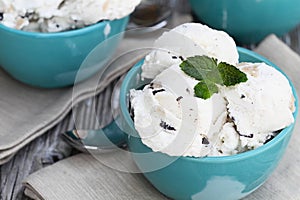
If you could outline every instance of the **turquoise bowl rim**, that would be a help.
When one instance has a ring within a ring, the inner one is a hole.
[[[296,90],[291,81],[285,73],[276,65],[264,57],[250,50],[241,47],[237,47],[239,53],[243,53],[261,61],[266,63],[266,64],[270,65],[280,72],[287,78],[292,89],[293,94],[295,98],[295,106],[296,108],[293,114],[295,120],[292,124],[285,128],[275,137],[270,141],[262,146],[250,151],[240,153],[235,155],[227,156],[211,156],[200,158],[192,157],[174,156],[169,156],[172,157],[191,162],[214,163],[226,163],[230,162],[230,163],[248,159],[250,157],[252,157],[262,153],[273,147],[277,144],[282,141],[287,134],[292,134],[298,113],[298,98]],[[143,60],[142,60],[132,67],[125,77],[121,87],[120,96],[120,107],[125,119],[127,124],[129,125],[132,130],[135,130],[133,120],[132,120],[128,111],[126,102],[127,94],[125,90],[129,83],[131,79],[136,73],[136,71],[140,69]],[[153,152],[158,153],[168,156],[168,155],[161,152]],[[145,146],[148,148],[150,147]]]
[[[21,30],[8,27],[2,24],[0,24],[0,29],[2,29],[13,34],[21,35],[24,36],[28,37],[45,38],[60,38],[76,36],[84,34],[98,28],[106,28],[103,26],[105,26],[111,21],[115,21],[120,20],[125,18],[129,18],[128,14],[127,16],[118,19],[110,20],[106,20],[100,21],[94,24],[88,25],[88,26],[76,29],[63,31],[59,32],[34,32]]]

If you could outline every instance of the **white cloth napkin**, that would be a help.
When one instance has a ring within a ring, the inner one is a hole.
[[[140,58],[136,56],[136,60],[131,60],[130,63],[126,63],[108,71],[99,84],[98,83],[99,73],[90,79],[73,87],[69,87],[60,89],[41,89],[28,86],[18,82],[13,79],[2,70],[0,70],[0,114],[1,118],[0,123],[0,164],[8,161],[10,157],[25,145],[51,128],[64,118],[73,105],[87,98],[96,94],[101,91],[117,77],[124,73],[126,71]]]
[[[52,166],[39,171],[31,175],[30,180],[24,183],[28,189],[25,193],[32,198],[37,199],[47,199],[52,200],[56,199],[73,200],[88,200],[127,199],[137,199],[142,200],[146,199],[150,200],[155,199],[164,199],[164,197],[150,185],[150,183],[145,180],[141,174],[133,174],[117,171],[106,166],[92,157],[91,155],[85,154],[80,154],[63,160]],[[52,177],[48,179],[43,179],[46,177]],[[36,187],[37,184],[40,187]]]
[[[165,199],[166,197],[161,194],[148,183],[142,175],[119,172],[106,166],[87,154],[80,154],[58,162],[31,175],[23,182],[26,187],[25,193],[32,198],[38,199],[65,200],[83,199],[87,200],[100,199]],[[284,199],[295,200],[300,200],[300,166],[300,149],[299,147],[300,139],[297,134],[300,130],[299,123],[297,123],[290,143],[282,161],[270,178],[263,186],[249,196],[244,200],[259,200],[263,199],[282,200]],[[275,36],[272,35],[267,38],[257,47],[255,51],[268,58],[280,67],[291,79],[299,92],[300,90],[300,82],[299,78],[300,70],[300,57]],[[123,159],[130,159],[123,156]]]

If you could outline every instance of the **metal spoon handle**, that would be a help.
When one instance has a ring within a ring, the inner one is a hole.
[[[67,142],[72,146],[80,151],[85,152],[93,150],[101,151],[104,152],[113,150],[121,147],[125,147],[127,144],[127,138],[125,133],[121,130],[116,122],[116,120],[114,120],[109,124],[104,127],[105,128],[94,130],[76,130],[68,131],[62,134],[62,135]]]

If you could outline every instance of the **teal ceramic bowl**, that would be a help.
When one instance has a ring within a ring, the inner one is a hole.
[[[296,0],[222,0],[189,0],[192,10],[199,20],[216,29],[220,29],[224,30],[233,37],[240,44],[245,44],[256,43],[260,41],[269,34],[273,33],[279,36],[281,36],[289,31],[300,23],[300,1]]]
[[[105,42],[108,43],[97,49],[99,56],[95,63],[103,63],[100,65],[85,65],[80,77],[76,81],[81,81],[91,76],[104,65],[103,60],[112,55],[122,37],[115,37],[110,40],[106,40],[109,38],[124,31],[127,25],[129,16],[117,20],[109,21],[103,21],[96,24],[75,30],[55,33],[46,33],[28,32],[12,29],[0,24],[0,66],[12,76],[22,82],[30,85],[47,88],[63,87],[74,84],[77,72],[88,54],[98,45]]]
[[[136,77],[140,77],[142,61],[132,68],[126,76],[122,84],[120,98],[122,129],[129,134],[128,141],[128,145],[134,160],[139,168],[146,178],[150,181],[152,185],[165,195],[173,199],[180,199],[223,200],[233,200],[242,198],[254,191],[263,184],[272,173],[277,166],[285,151],[293,131],[294,124],[284,129],[273,139],[261,147],[250,151],[231,156],[198,158],[188,157],[175,157],[169,156],[163,153],[153,152],[141,142],[140,138],[136,137],[138,134],[134,128],[134,124],[128,111],[128,94],[130,89],[135,88],[139,88],[148,81],[142,81]],[[264,62],[281,71],[277,66],[259,55],[251,51],[242,48],[238,48],[240,61],[259,62]],[[293,116],[296,118],[298,110],[298,101],[295,89],[290,81],[296,101],[296,110]]]

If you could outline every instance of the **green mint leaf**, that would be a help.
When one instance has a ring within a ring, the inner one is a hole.
[[[206,79],[215,79],[214,77],[217,71],[217,60],[213,58],[211,58],[207,56],[193,56],[195,57],[190,57],[188,58],[180,64],[181,69],[188,75],[200,81]]]
[[[246,74],[244,73],[234,66],[226,63],[224,62],[222,62],[218,64],[218,68],[219,74],[220,74],[224,85],[227,86],[232,86],[242,82],[246,82],[248,80]]]
[[[203,99],[207,99],[211,97],[214,93],[218,93],[218,88],[216,84],[210,81],[200,81],[194,88],[194,90],[195,96]]]
[[[244,73],[234,66],[223,62],[217,64],[217,59],[206,56],[194,56],[188,58],[180,64],[180,68],[188,75],[197,80],[200,81],[194,88],[195,96],[203,99],[207,99],[211,97],[214,93],[218,93],[218,85],[232,86],[242,82],[246,82],[248,80],[246,74]]]

